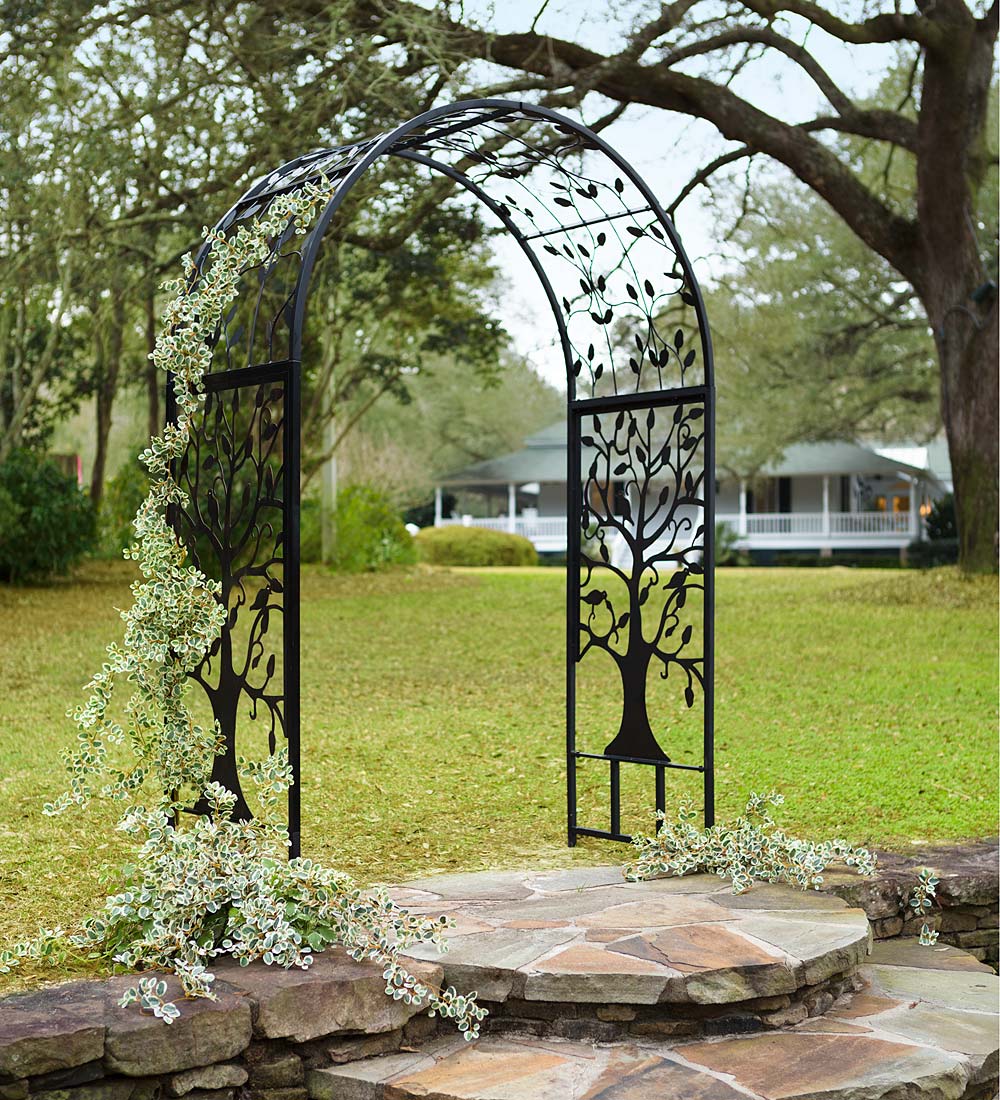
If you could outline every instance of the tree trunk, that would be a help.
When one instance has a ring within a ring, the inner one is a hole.
[[[917,192],[922,262],[913,279],[923,301],[934,333],[940,368],[941,409],[952,466],[961,567],[969,573],[996,569],[998,517],[998,370],[996,289],[990,292],[975,228],[982,181],[988,170],[985,121],[992,77],[995,30],[988,22],[975,23],[960,0],[940,0],[930,15],[950,28],[942,48],[926,51],[918,127]]]
[[[658,745],[649,721],[647,705],[647,677],[652,651],[641,638],[641,624],[629,625],[630,639],[627,653],[617,661],[622,684],[622,713],[619,729],[615,737],[605,748],[605,754],[669,762],[669,758]]]
[[[983,317],[973,304],[949,307],[934,330],[941,370],[941,402],[952,470],[961,567],[967,572],[980,573],[996,570],[999,513],[997,472],[1000,459],[998,414],[1000,361],[997,345],[997,301],[994,293],[992,305]]]
[[[125,320],[124,302],[119,294],[113,299],[106,343],[99,330],[95,338],[98,352],[97,383],[95,389],[96,419],[95,426],[95,455],[91,473],[90,496],[95,507],[99,507],[103,497],[107,463],[108,447],[114,401],[116,395],[121,362]],[[97,315],[96,324],[101,325],[101,317]]]

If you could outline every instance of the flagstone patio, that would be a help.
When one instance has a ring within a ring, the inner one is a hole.
[[[854,970],[870,951],[870,928],[864,912],[833,896],[762,886],[740,897],[717,877],[704,875],[639,883],[624,882],[620,868],[597,868],[566,872],[456,875],[408,883],[391,892],[397,901],[424,915],[449,914],[456,924],[443,957],[432,946],[413,952],[413,956],[442,963],[447,984],[478,991],[495,1021],[530,1021],[533,1032],[600,1039],[629,1029],[640,1034],[715,1034],[783,1024],[796,1014],[803,1018],[817,1001],[828,1004],[851,984]]]
[[[872,944],[866,915],[833,896],[764,885],[738,897],[720,880],[705,875],[628,885],[616,867],[565,872],[456,875],[407,883],[392,894],[415,912],[452,914],[457,923],[446,955],[422,949],[418,957],[443,964],[447,983],[478,989],[492,1011],[482,1039],[472,1045],[447,1031],[411,1050],[308,1072],[307,1085],[312,1100],[501,1100],[890,1100],[988,1100],[995,1095],[998,1069],[998,980],[993,971],[956,947],[921,947],[911,940]]]

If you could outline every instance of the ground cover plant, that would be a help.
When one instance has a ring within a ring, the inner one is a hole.
[[[561,569],[425,570],[337,578],[316,567],[303,575],[303,833],[305,854],[370,884],[431,872],[490,867],[624,862],[627,848],[588,840],[571,852],[564,847],[563,675],[564,579]],[[963,581],[951,570],[928,571],[734,569],[720,571],[718,582],[717,782],[719,819],[736,818],[751,791],[779,787],[786,799],[780,822],[790,835],[910,850],[941,841],[995,834],[997,789],[995,592],[991,579]],[[67,925],[96,908],[109,890],[100,868],[120,864],[126,850],[111,807],[95,806],[85,815],[44,818],[40,806],[63,789],[59,752],[67,742],[66,703],[73,701],[120,624],[114,607],[126,606],[131,570],[126,563],[97,563],[50,587],[0,587],[0,729],[0,943],[8,944],[44,926]],[[651,831],[652,780],[624,787],[626,827]],[[606,771],[581,770],[581,798],[586,814],[606,815]],[[668,783],[668,812],[698,795],[697,780],[684,774]],[[0,978],[0,989],[53,976],[36,966]],[[663,740],[677,760],[696,747],[685,728]],[[69,959],[57,973],[83,973],[94,965]]]

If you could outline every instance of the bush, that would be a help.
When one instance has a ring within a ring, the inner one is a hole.
[[[132,460],[123,465],[116,474],[106,484],[99,517],[99,545],[101,553],[114,557],[121,557],[122,551],[136,541],[132,523],[137,511],[149,492],[149,483],[144,469],[138,460]]]
[[[91,501],[79,488],[75,480],[61,472],[56,465],[43,456],[27,451],[15,451],[0,467],[0,580],[10,582],[37,580],[64,573],[95,545],[96,517]]]
[[[959,545],[957,537],[953,538],[938,538],[931,541],[923,540],[916,540],[910,543],[907,549],[907,564],[915,568],[925,569],[945,565],[952,565],[957,563],[959,558]]]
[[[372,488],[358,485],[345,487],[338,494],[335,524],[334,555],[330,565],[335,570],[349,573],[370,572],[396,565],[415,564],[416,556],[413,540],[387,496]],[[321,511],[318,500],[312,499],[303,503],[301,510],[301,556],[303,561],[319,561],[321,557]]]
[[[953,493],[947,493],[933,503],[925,522],[927,538],[933,542],[957,540],[958,536]]]
[[[300,505],[300,560],[304,563],[320,563],[322,556],[321,514],[320,501],[315,497],[309,497],[301,500]]]
[[[835,552],[830,556],[824,557],[818,553],[804,552],[775,552],[769,561],[771,565],[783,567],[823,568],[832,567],[870,568],[875,569],[900,569],[902,564],[898,554],[861,552]]]
[[[450,525],[445,527],[422,529],[414,539],[421,560],[430,564],[461,566],[529,566],[538,564],[538,556],[531,541],[521,536],[484,528]]]
[[[737,544],[739,537],[736,531],[729,524],[718,521],[715,525],[715,562],[717,566],[725,566],[748,565],[752,563],[748,554],[738,549]]]

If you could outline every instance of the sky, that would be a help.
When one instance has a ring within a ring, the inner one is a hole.
[[[731,148],[710,124],[638,105],[602,132],[602,137],[628,159],[667,206],[693,174],[708,161]],[[523,256],[513,239],[499,238],[494,248],[502,275],[500,302],[506,327],[518,352],[527,357],[546,380],[563,389],[563,366],[557,350],[551,317]],[[770,53],[737,78],[732,89],[771,114],[795,123],[829,110],[817,88],[794,64]],[[620,45],[623,25],[613,11],[658,10],[659,4],[611,3],[606,0],[548,0],[535,30],[573,41],[606,54]],[[810,51],[843,90],[861,96],[871,91],[892,59],[891,46],[848,47],[802,22],[795,30],[801,40],[808,30]],[[714,218],[695,193],[678,210],[677,227],[700,282],[709,284],[725,259]],[[542,5],[542,0],[466,0],[466,18],[501,33],[527,31]],[[584,110],[588,120],[602,113],[600,99]],[[496,69],[491,76],[502,79],[503,70]],[[484,66],[484,83],[492,78]]]

